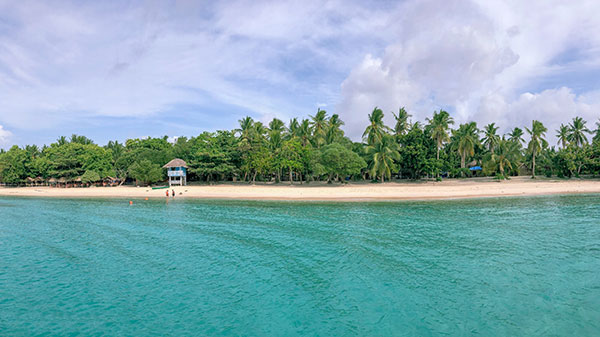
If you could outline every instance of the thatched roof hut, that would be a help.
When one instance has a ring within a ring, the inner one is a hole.
[[[66,183],[67,181],[67,179],[63,177],[60,178],[56,181],[59,183]]]
[[[31,177],[27,177],[26,179],[28,183],[32,183],[35,182],[35,179]]]
[[[57,179],[56,179],[53,177],[49,179],[48,182],[48,183],[52,184],[56,184],[58,182]]]
[[[169,168],[182,167],[187,168],[187,166],[186,162],[181,159],[177,158],[175,158],[163,166],[163,168]]]

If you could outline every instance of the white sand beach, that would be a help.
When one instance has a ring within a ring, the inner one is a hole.
[[[451,179],[440,182],[427,181],[415,182],[392,182],[383,184],[361,183],[341,185],[318,182],[291,185],[283,183],[274,185],[264,184],[251,185],[246,183],[236,183],[209,185],[195,185],[179,187],[173,187],[178,198],[235,199],[264,200],[326,200],[330,201],[393,200],[453,199],[466,198],[512,196],[526,196],[556,194],[600,193],[600,180],[590,179],[576,179],[564,180],[539,178],[534,180],[527,177],[516,177],[507,181],[497,181],[490,178],[474,179]],[[65,188],[39,187],[0,188],[0,196],[59,197],[97,197],[120,198],[165,198],[165,189],[154,190],[149,187],[120,186],[115,187]]]

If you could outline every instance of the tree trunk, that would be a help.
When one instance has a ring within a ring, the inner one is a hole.
[[[289,170],[289,175],[290,185],[294,184],[293,183],[293,179],[291,166]]]
[[[535,150],[532,154],[532,178],[535,178],[535,165],[536,167],[535,159],[535,155],[536,157]]]
[[[252,178],[252,184],[255,184],[256,176],[257,176],[257,172],[255,171]]]

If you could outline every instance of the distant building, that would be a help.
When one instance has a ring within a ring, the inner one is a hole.
[[[187,177],[186,179],[187,171],[187,167],[186,163],[181,159],[177,158],[172,160],[163,166],[163,168],[167,168],[169,181],[169,186],[177,185],[183,186],[187,184]]]

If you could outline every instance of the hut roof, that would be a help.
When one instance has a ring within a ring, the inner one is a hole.
[[[53,177],[49,179],[48,182],[51,183],[55,183],[58,181]]]
[[[177,158],[175,158],[163,166],[163,168],[182,167],[188,168],[186,162],[181,159]]]
[[[60,183],[66,183],[67,181],[67,179],[63,177],[59,178],[57,181]]]
[[[35,178],[35,181],[38,182],[42,182],[45,180],[40,176],[39,176]]]
[[[26,180],[29,182],[34,182],[35,180],[35,179],[31,177],[27,177]]]

